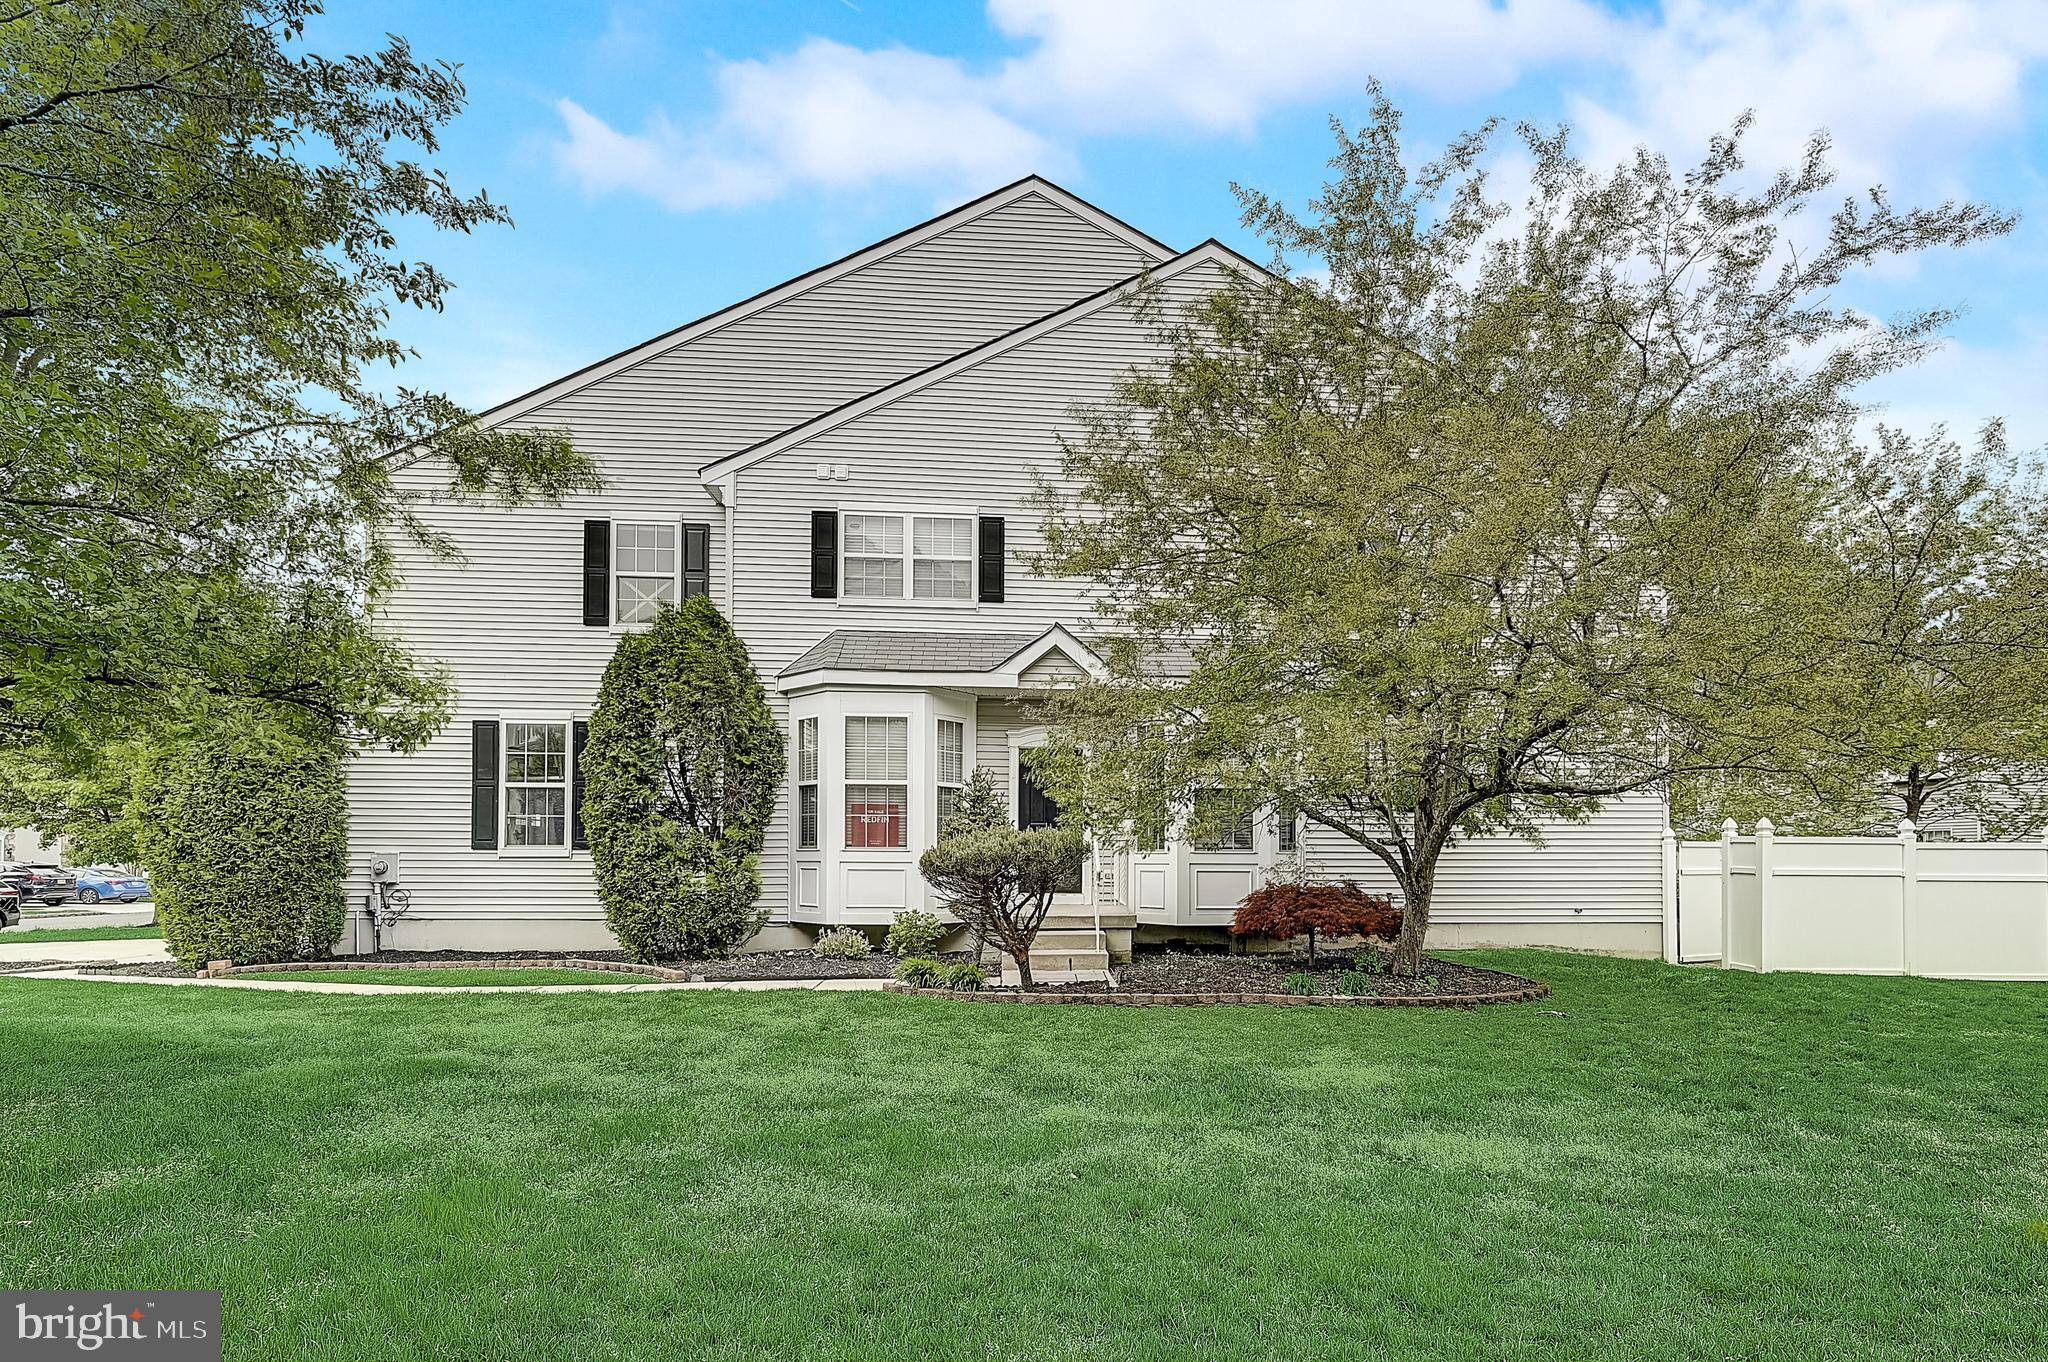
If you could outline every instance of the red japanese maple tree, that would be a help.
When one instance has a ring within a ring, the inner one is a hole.
[[[1285,882],[1265,885],[1243,899],[1229,929],[1234,936],[1257,934],[1283,940],[1307,936],[1309,964],[1314,964],[1317,935],[1392,938],[1399,933],[1402,915],[1389,898],[1365,893],[1354,881],[1334,885]]]

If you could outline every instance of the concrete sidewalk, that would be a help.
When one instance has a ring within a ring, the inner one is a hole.
[[[448,994],[504,993],[551,994],[592,992],[631,993],[670,991],[756,991],[797,989],[815,991],[880,991],[885,981],[877,978],[794,980],[678,982],[649,981],[644,983],[444,987],[314,981],[263,980],[254,977],[198,978],[87,974],[72,968],[4,976],[0,978],[78,980],[102,983],[208,987],[337,994]],[[98,943],[135,945],[149,943]]]
[[[165,961],[173,958],[161,938],[121,940],[21,942],[10,941],[0,933],[0,963],[35,961],[63,961],[83,963]]]

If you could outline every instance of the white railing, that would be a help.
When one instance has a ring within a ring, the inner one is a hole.
[[[1921,842],[1909,821],[1892,837],[1780,837],[1768,819],[1744,836],[1730,819],[1717,842],[1678,842],[1666,831],[1666,959],[1763,972],[1782,970],[2010,980],[2048,980],[2048,843]]]

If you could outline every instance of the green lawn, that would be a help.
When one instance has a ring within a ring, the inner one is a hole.
[[[152,925],[66,928],[33,928],[0,932],[0,945],[46,942],[131,940],[161,938],[161,926]]]
[[[354,970],[340,970],[259,972],[238,977],[263,981],[307,981],[337,983],[392,984],[451,988],[583,984],[626,984],[659,982],[649,977],[621,973],[568,968],[384,969],[369,968]]]
[[[2040,1359],[2048,1344],[2048,987],[1704,972],[1570,955],[1500,952],[1473,957],[1550,980],[1555,997],[1539,1004],[1457,1010],[1023,1008],[862,994],[694,992],[386,998],[0,980],[0,1280],[17,1287],[216,1287],[225,1293],[227,1355],[238,1359],[811,1358],[1815,1358]]]

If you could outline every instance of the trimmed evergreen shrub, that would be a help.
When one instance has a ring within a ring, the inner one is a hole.
[[[885,948],[888,953],[900,957],[928,957],[935,954],[947,933],[947,927],[936,914],[920,909],[910,909],[896,913],[885,939]]]
[[[767,915],[759,899],[758,857],[785,769],[784,740],[744,645],[708,598],[697,597],[660,613],[647,630],[623,635],[605,672],[582,760],[585,793],[581,812],[609,925],[631,959],[642,960],[725,955],[760,930]]]
[[[837,959],[865,958],[873,953],[873,945],[864,932],[852,927],[839,927],[822,933],[814,946],[814,954],[820,958]]]
[[[949,835],[920,855],[919,872],[949,910],[972,928],[979,939],[994,941],[1016,964],[1022,989],[1034,987],[1028,955],[1056,894],[1080,870],[1086,854],[1080,832],[1071,828],[1013,829],[1002,827]]]
[[[242,749],[192,741],[153,756],[137,778],[139,821],[136,846],[149,875],[156,911],[168,949],[193,969],[222,958],[240,964],[302,960],[329,953],[346,921],[347,811],[340,757],[333,751],[296,746],[280,750]]]

